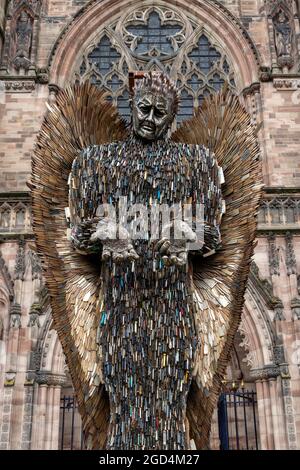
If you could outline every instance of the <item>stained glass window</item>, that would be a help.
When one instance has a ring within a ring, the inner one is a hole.
[[[106,88],[110,98],[118,107],[120,112],[126,119],[130,119],[130,112],[128,104],[128,70],[162,70],[168,73],[176,82],[179,89],[181,99],[177,122],[180,122],[192,116],[195,108],[201,105],[206,95],[219,91],[226,81],[233,91],[236,87],[233,69],[230,59],[203,25],[196,24],[192,19],[170,8],[152,6],[129,12],[126,17],[116,21],[99,34],[99,39],[94,43],[89,45],[84,54],[75,76],[77,80],[84,80],[88,79],[97,86]]]
[[[137,38],[134,49],[134,54],[141,55],[148,57],[157,56],[166,56],[174,53],[174,45],[171,40],[181,31],[182,27],[179,25],[165,24],[164,26],[158,12],[152,11],[149,15],[148,20],[146,24],[127,26],[127,31],[132,34],[132,38]]]

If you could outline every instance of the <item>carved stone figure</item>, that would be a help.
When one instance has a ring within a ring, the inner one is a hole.
[[[16,257],[15,270],[14,274],[15,280],[24,280],[25,270],[25,241],[24,239],[20,239],[18,243],[18,249]]]
[[[36,327],[40,328],[40,322],[39,317],[41,314],[41,307],[39,304],[35,303],[31,306],[29,314],[29,321],[27,326],[29,327],[33,327],[38,326]]]
[[[249,116],[236,98],[226,90],[208,99],[202,109],[170,137],[166,134],[176,114],[178,102],[176,89],[168,77],[160,73],[149,73],[135,87],[132,102],[133,120],[130,128],[122,121],[114,107],[105,100],[105,94],[88,83],[61,91],[45,119],[35,150],[32,184],[34,228],[39,253],[42,257],[53,314],[53,322],[61,342],[77,396],[87,447],[91,449],[155,449],[174,450],[191,448],[193,439],[198,449],[208,446],[211,419],[227,364],[234,335],[239,325],[256,228],[256,213],[261,195],[261,175],[256,138]],[[195,228],[197,206],[203,207],[202,224],[203,240]],[[184,204],[191,204],[191,218],[185,218],[178,209]],[[153,209],[163,206],[171,209],[167,220]],[[223,181],[222,166],[225,170],[225,186],[221,188]],[[246,150],[249,158],[240,161]],[[227,204],[224,216],[223,196]]]
[[[30,54],[32,39],[33,28],[32,19],[28,13],[24,9],[20,14],[17,20],[16,27],[16,54],[13,62],[16,69],[18,70],[22,68],[26,70],[30,67],[31,63],[30,58]]]
[[[292,299],[291,303],[291,307],[294,319],[299,320],[300,318],[300,299],[299,297],[295,297],[297,298]]]
[[[292,51],[293,31],[289,19],[283,10],[279,10],[278,14],[277,14],[273,20],[274,25],[276,49],[278,60],[279,66],[289,66],[293,65],[292,58]]]
[[[19,304],[15,303],[12,303],[10,309],[10,328],[20,328],[21,326],[21,307]]]

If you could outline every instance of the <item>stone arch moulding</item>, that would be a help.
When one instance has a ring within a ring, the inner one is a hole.
[[[53,329],[49,329],[47,334],[45,340],[42,356],[42,362],[40,372],[45,371],[52,374],[64,375],[64,357],[61,344],[58,339],[56,331]]]
[[[253,313],[253,309],[249,302],[246,301],[243,311],[241,324],[240,325],[239,330],[243,338],[241,345],[244,349],[246,354],[246,359],[248,366],[252,369],[260,369],[271,362],[269,353],[268,346],[264,344],[263,349],[261,346],[263,338],[263,332],[261,331],[261,327],[256,321],[255,316]]]
[[[155,2],[148,0],[143,1],[135,0],[131,2],[129,7],[127,0],[103,0],[98,1],[92,0],[89,4],[82,8],[65,28],[54,45],[49,57],[50,83],[63,87],[71,78],[79,57],[83,52],[97,31],[99,31],[122,15],[122,11],[132,9],[136,6],[140,7],[158,5],[174,9],[191,17],[199,24],[205,24],[206,28],[213,36],[217,38],[220,44],[227,52],[235,67],[240,91],[259,81],[258,75],[260,60],[257,50],[245,29],[229,11],[215,0],[208,2],[204,0],[172,0]]]
[[[242,345],[246,349],[247,357],[247,361],[252,370],[261,369],[267,366],[274,365],[274,357],[275,335],[268,318],[267,308],[263,302],[257,302],[256,297],[253,292],[254,287],[249,279],[248,283],[248,287],[245,294],[245,303],[242,317],[242,321],[239,329],[244,338]]]

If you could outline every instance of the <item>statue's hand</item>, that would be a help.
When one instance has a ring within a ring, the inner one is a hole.
[[[187,243],[192,242],[196,242],[197,238],[196,234],[186,222],[180,220],[176,220],[168,224],[163,227],[162,233],[162,237],[156,244],[155,248],[162,256],[163,261],[167,265],[173,265],[184,266],[187,262],[188,256],[188,252]],[[174,229],[174,238],[170,236],[172,226]]]
[[[123,227],[119,225],[117,233],[117,224],[113,221],[101,220],[97,226],[95,231],[90,238],[91,242],[101,242],[103,247],[102,254],[102,259],[107,260],[112,259],[115,263],[120,263],[127,260],[132,261],[137,260],[139,257],[133,247],[128,231]]]

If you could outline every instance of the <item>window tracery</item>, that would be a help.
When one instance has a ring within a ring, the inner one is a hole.
[[[181,12],[161,6],[151,6],[128,12],[113,23],[103,29],[97,39],[87,47],[75,73],[75,80],[80,81],[90,80],[94,84],[107,90],[109,99],[114,103],[125,118],[129,118],[130,112],[128,105],[128,70],[162,70],[168,73],[177,83],[181,97],[181,101],[178,118],[179,122],[192,116],[193,108],[200,106],[205,96],[219,90],[226,80],[232,90],[236,90],[236,85],[233,67],[228,56],[205,29],[204,25],[199,25]]]

